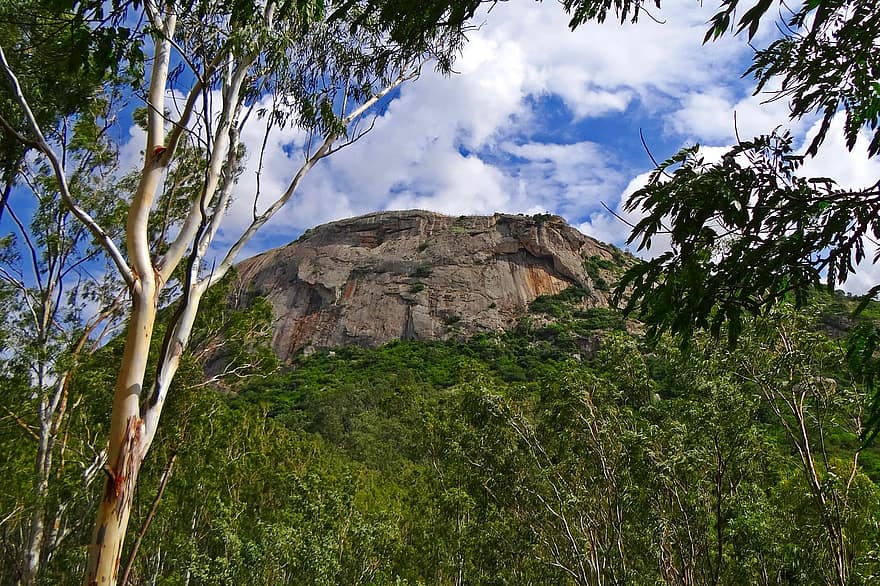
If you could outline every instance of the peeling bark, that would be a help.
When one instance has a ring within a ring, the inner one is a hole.
[[[99,505],[99,514],[89,558],[90,565],[86,585],[115,584],[118,570],[137,477],[143,460],[141,440],[143,425],[139,417],[130,417],[128,422],[115,463],[105,468],[107,475],[103,497]]]

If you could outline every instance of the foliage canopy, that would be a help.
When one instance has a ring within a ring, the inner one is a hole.
[[[848,149],[853,149],[860,134],[868,135],[868,156],[880,154],[880,15],[873,0],[809,0],[790,10],[779,38],[756,53],[749,71],[757,81],[756,92],[771,91],[774,99],[789,101],[792,120],[816,114],[822,118],[817,133],[801,155],[786,130],[741,141],[715,161],[705,161],[698,146],[686,147],[657,166],[646,186],[632,195],[625,208],[642,216],[627,241],[647,250],[659,234],[671,237],[671,250],[629,270],[617,287],[618,299],[628,295],[627,312],[640,311],[652,334],[669,331],[687,341],[696,330],[705,328],[735,344],[748,316],[760,314],[782,299],[790,298],[803,305],[813,288],[824,283],[832,289],[847,282],[861,262],[880,258],[877,242],[880,237],[880,181],[864,188],[844,188],[828,177],[805,177],[799,172],[806,156],[816,155],[838,115],[844,117],[843,132]],[[735,19],[740,0],[725,0],[713,19],[705,40],[717,38],[731,29],[754,37],[773,2],[760,0]],[[877,369],[876,322],[870,322],[853,333],[851,356],[869,383]],[[874,403],[871,434],[880,430],[880,392]],[[865,296],[866,301],[880,292],[877,284]]]

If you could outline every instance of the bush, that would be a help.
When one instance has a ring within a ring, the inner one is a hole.
[[[580,302],[589,294],[584,288],[574,285],[557,294],[553,295],[543,295],[536,298],[529,306],[530,310],[535,313],[544,313],[558,318],[563,316],[570,312],[570,306]]]
[[[412,277],[419,278],[424,278],[429,277],[432,273],[432,269],[427,265],[421,265],[414,270],[411,274]]]
[[[574,317],[579,320],[578,329],[586,331],[593,330],[625,330],[625,321],[622,315],[617,311],[609,308],[599,307],[595,307],[589,309],[575,312]]]

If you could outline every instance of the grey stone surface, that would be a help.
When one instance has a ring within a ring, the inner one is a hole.
[[[238,266],[239,282],[233,303],[240,305],[261,294],[273,305],[276,318],[272,346],[284,361],[303,351],[353,344],[374,346],[396,339],[426,340],[468,337],[476,333],[507,328],[526,311],[529,303],[539,295],[559,293],[571,285],[579,285],[591,292],[587,305],[607,306],[606,292],[596,290],[584,269],[584,259],[593,255],[613,259],[610,247],[584,235],[555,216],[525,216],[504,214],[453,217],[419,210],[376,213],[326,224],[308,231],[295,242],[241,262]]]

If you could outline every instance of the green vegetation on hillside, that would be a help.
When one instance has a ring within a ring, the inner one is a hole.
[[[785,310],[746,333],[735,351],[700,338],[687,354],[671,343],[648,348],[622,329],[613,310],[577,310],[578,291],[570,291],[555,300],[565,310],[560,320],[539,327],[526,318],[516,330],[460,342],[395,342],[376,349],[343,348],[300,358],[290,371],[256,379],[226,396],[198,386],[200,373],[192,369],[167,414],[170,423],[144,471],[134,509],[133,527],[143,528],[164,474],[170,478],[130,571],[131,584],[145,584],[158,574],[165,584],[679,584],[679,576],[690,575],[694,584],[834,584],[839,562],[850,584],[870,584],[880,572],[876,549],[880,536],[880,459],[876,450],[858,451],[858,423],[865,406],[865,391],[845,375],[840,345],[825,335],[822,323],[842,300],[826,296],[806,314]],[[84,557],[85,526],[71,525],[71,536],[44,569],[47,583],[75,583]],[[590,325],[606,320],[596,357],[578,350]],[[73,476],[64,503],[86,511],[97,490],[81,491]],[[27,457],[5,465],[4,474],[13,488],[27,482]],[[83,373],[81,393],[107,381],[99,359]],[[4,511],[29,506],[21,490],[2,494]],[[1,438],[14,436],[14,426],[4,419]]]
[[[324,511],[345,562],[329,564],[326,582],[300,575],[289,583],[347,583],[345,564],[363,563],[362,552],[346,550],[346,531],[371,535],[382,548],[369,577],[354,583],[513,584],[677,583],[677,576],[691,573],[694,583],[755,584],[765,575],[770,583],[835,583],[835,559],[846,555],[849,584],[870,583],[880,570],[875,554],[880,496],[877,451],[862,451],[853,467],[858,445],[856,420],[864,407],[863,391],[831,366],[842,360],[840,347],[816,328],[825,306],[817,306],[810,315],[788,313],[751,331],[734,352],[706,340],[686,355],[670,344],[648,352],[633,335],[607,331],[595,360],[577,359],[526,323],[508,334],[478,337],[468,342],[396,342],[374,350],[347,348],[302,358],[291,372],[248,386],[227,404],[234,412],[262,413],[274,432],[312,443],[311,466],[341,465],[344,480],[329,478],[323,488],[336,495],[336,481],[352,492],[345,524]],[[557,323],[561,339],[579,334]],[[837,548],[831,540],[838,529],[846,539]],[[799,456],[798,446],[812,450],[809,462]],[[799,433],[797,410],[802,409],[805,435]],[[819,484],[813,486],[808,465],[813,467]]]

